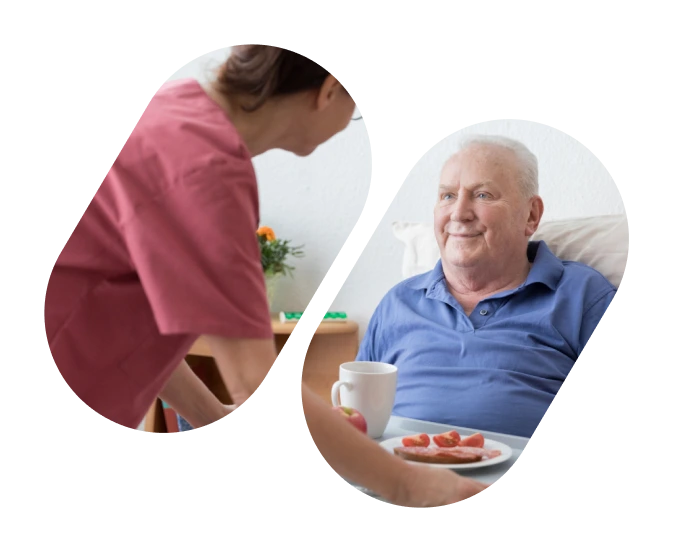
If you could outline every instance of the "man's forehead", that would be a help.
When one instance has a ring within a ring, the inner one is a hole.
[[[470,172],[475,181],[496,183],[503,178],[506,174],[517,170],[517,161],[515,155],[509,150],[500,146],[479,144],[479,145],[471,146],[452,155],[445,163],[441,171],[440,186],[456,185],[464,174]]]

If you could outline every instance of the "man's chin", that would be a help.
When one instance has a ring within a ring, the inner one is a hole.
[[[453,249],[449,251],[445,251],[442,256],[444,265],[457,268],[470,268],[478,265],[476,257],[465,252],[459,252]]]

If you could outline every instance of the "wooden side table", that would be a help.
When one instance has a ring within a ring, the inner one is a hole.
[[[329,404],[331,404],[330,392],[333,383],[339,379],[339,364],[355,360],[359,348],[358,332],[358,324],[349,320],[341,322],[321,322],[318,327],[307,351],[303,372],[302,381]],[[209,346],[204,338],[199,338],[192,347],[186,360],[195,372],[224,404],[230,404],[231,400],[213,359]],[[159,398],[145,417],[144,431],[165,432],[166,428],[161,402]],[[272,316],[272,324],[277,352],[280,352],[296,325],[296,322],[281,323],[275,312]]]

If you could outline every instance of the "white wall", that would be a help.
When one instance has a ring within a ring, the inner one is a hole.
[[[369,227],[369,239],[360,245],[361,254],[345,267],[343,280],[337,282],[337,296],[331,298],[323,310],[342,310],[360,324],[362,336],[372,311],[387,290],[402,279],[402,244],[393,237],[390,224],[396,220],[431,222],[435,189],[441,167],[454,146],[459,132],[502,134],[521,140],[538,156],[540,168],[540,188],[545,204],[544,220],[570,217],[620,213],[631,210],[631,202],[624,201],[623,185],[616,185],[616,172],[571,129],[561,129],[558,121],[529,121],[525,113],[490,113],[488,121],[465,121],[465,129],[450,129],[449,136],[435,138],[402,173],[400,185],[394,185],[392,198],[377,213],[377,224]],[[367,214],[367,201],[374,197],[375,169],[375,129],[367,128],[367,120],[353,121],[346,130],[322,146],[310,157],[300,158],[282,151],[271,151],[254,159],[260,192],[262,224],[273,227],[278,237],[305,245],[306,257],[292,261],[296,269],[295,277],[281,282],[273,309],[278,310],[307,310],[318,296],[318,288],[327,285],[327,275],[343,258],[344,248],[351,246],[351,233],[359,229],[361,216]],[[203,80],[210,70],[226,59],[231,41],[221,41],[212,49],[203,49],[199,58],[186,58],[183,65],[170,66],[161,76],[162,81],[191,76]]]

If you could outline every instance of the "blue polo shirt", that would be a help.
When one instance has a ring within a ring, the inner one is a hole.
[[[357,359],[391,363],[398,367],[398,385],[393,413],[399,416],[527,437],[531,436],[616,293],[616,288],[599,272],[583,264],[558,259],[543,242],[529,242],[527,253],[532,266],[526,281],[520,287],[495,294],[479,302],[469,317],[449,292],[440,261],[430,272],[407,279],[390,290],[375,310],[360,347]]]

